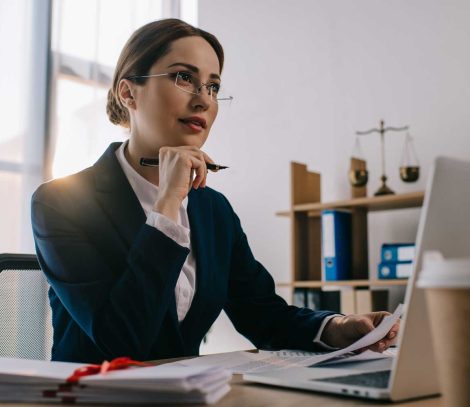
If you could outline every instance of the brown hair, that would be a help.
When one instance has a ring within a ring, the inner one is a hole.
[[[146,75],[157,60],[167,54],[170,50],[171,43],[178,39],[190,36],[198,36],[204,38],[213,48],[218,58],[220,67],[220,71],[222,71],[224,60],[224,53],[221,45],[215,36],[201,29],[197,28],[178,19],[165,19],[151,22],[136,30],[129,39],[124,46],[119,57],[114,73],[112,85],[108,93],[108,97],[106,109],[109,120],[114,124],[126,127],[130,127],[129,113],[126,107],[122,105],[118,95],[118,85],[121,79],[135,75]],[[140,84],[144,84],[146,78],[132,79]]]

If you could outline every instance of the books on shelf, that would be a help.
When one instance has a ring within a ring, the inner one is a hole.
[[[388,308],[389,291],[385,289],[376,290],[364,289],[355,290],[356,306],[356,313],[361,314],[379,311],[387,310]]]
[[[218,367],[198,366],[189,367],[168,365],[136,367],[84,376],[77,381],[69,379],[78,369],[91,367],[83,364],[22,359],[0,358],[0,402],[38,402],[54,404],[60,403],[115,404],[152,404],[215,403],[226,394],[230,388],[228,383],[232,375],[227,371]]]
[[[301,307],[306,307],[315,310],[328,310],[346,315],[388,310],[389,292],[387,289],[374,290],[366,289],[355,289],[351,287],[348,287],[339,289],[323,291],[319,289],[301,288],[295,289],[294,296],[294,301],[293,305]]]
[[[322,292],[318,289],[301,288],[297,288],[294,290],[293,301],[293,305],[300,307],[305,307],[314,310],[321,310],[321,296]]]
[[[347,315],[356,313],[356,305],[355,290],[352,288],[345,288],[341,290],[340,291],[340,312],[345,315]]]
[[[307,305],[307,299],[306,301],[307,295],[307,289],[301,288],[296,288],[294,289],[293,298],[293,305],[297,307],[302,308],[306,307],[309,308]]]

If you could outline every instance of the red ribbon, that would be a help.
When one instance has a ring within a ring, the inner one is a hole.
[[[75,384],[78,383],[81,377],[98,374],[103,374],[109,371],[116,370],[120,370],[125,369],[132,366],[150,366],[151,364],[144,362],[135,361],[128,357],[120,357],[114,359],[110,361],[105,361],[100,365],[90,365],[84,366],[75,370],[67,379],[67,383],[71,383]]]

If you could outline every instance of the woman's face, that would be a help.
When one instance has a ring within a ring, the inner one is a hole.
[[[183,91],[175,86],[175,75],[146,78],[145,85],[137,85],[130,83],[134,103],[130,110],[131,120],[131,136],[141,149],[154,152],[163,146],[194,146],[201,148],[205,142],[218,111],[218,104],[211,100],[205,85],[197,95]],[[209,43],[201,37],[193,36],[179,39],[172,43],[169,52],[152,66],[147,75],[167,73],[187,72],[199,78],[203,84],[220,84],[220,70],[218,57]],[[183,75],[184,80],[189,77]]]

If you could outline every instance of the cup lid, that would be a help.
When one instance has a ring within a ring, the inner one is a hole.
[[[424,253],[423,258],[423,268],[420,272],[417,286],[421,288],[470,288],[470,257],[464,258],[451,258],[447,259],[443,257],[441,253],[437,251],[429,251]]]

